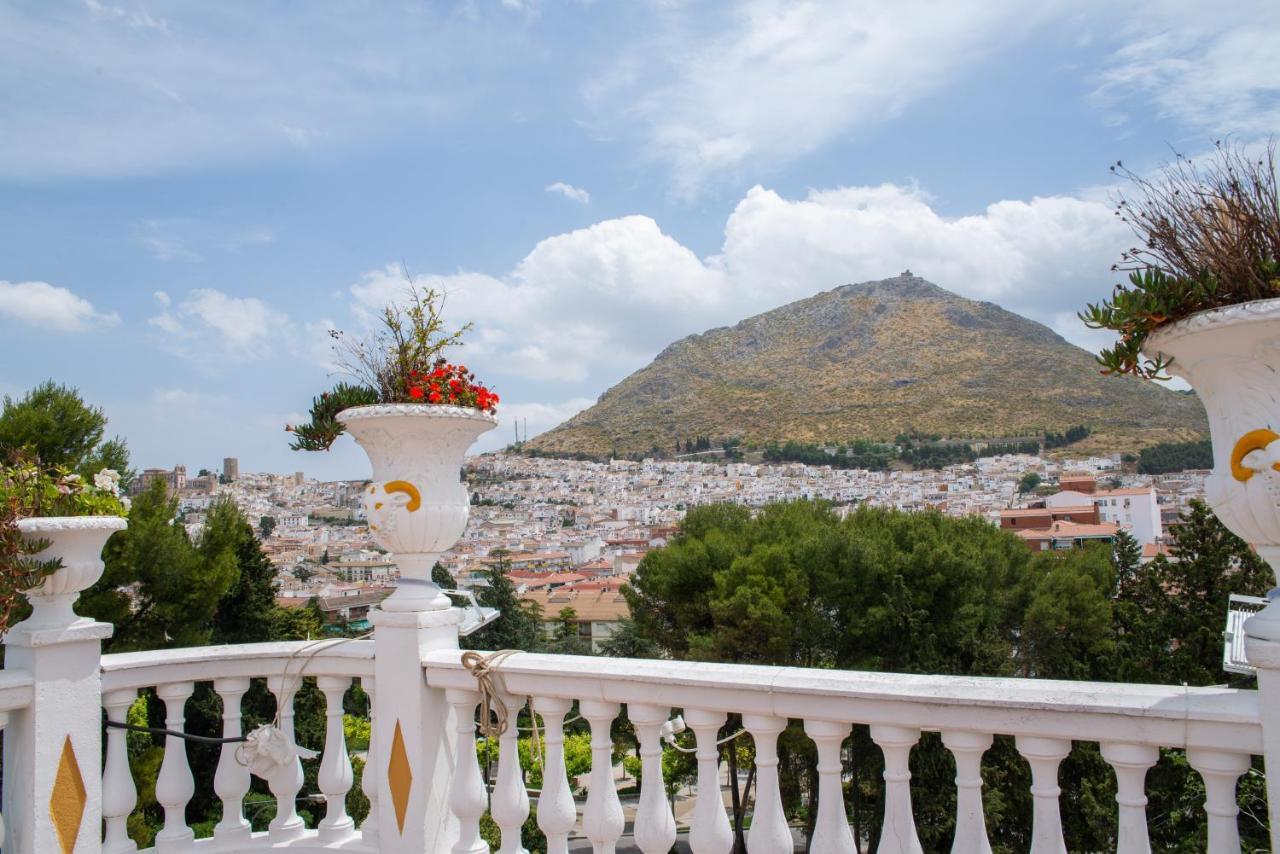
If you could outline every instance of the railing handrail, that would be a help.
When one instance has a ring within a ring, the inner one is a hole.
[[[0,712],[11,711],[27,707],[32,701],[34,689],[34,680],[30,674],[22,670],[0,670]]]
[[[112,654],[102,656],[102,688],[103,692],[150,687],[164,683],[191,681],[210,681],[218,678],[283,676],[287,667],[289,675],[373,677],[374,641],[335,638],[316,641],[300,641],[234,644]]]
[[[786,718],[906,726],[929,730],[960,730],[1092,741],[1120,741],[1171,747],[1197,747],[1260,754],[1263,748],[1257,691],[1238,689],[1030,679],[909,674],[660,660],[518,653],[505,658],[498,667],[504,688],[512,694],[622,702],[661,703],[676,707],[772,715]],[[429,686],[475,690],[475,679],[461,663],[459,650],[429,651],[422,660]]]

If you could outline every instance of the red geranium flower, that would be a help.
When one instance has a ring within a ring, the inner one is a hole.
[[[423,398],[424,394],[423,389],[419,386],[414,386],[409,389],[410,397],[416,400]]]

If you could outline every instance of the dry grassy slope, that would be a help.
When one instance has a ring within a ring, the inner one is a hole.
[[[1131,450],[1152,442],[1207,436],[1205,416],[1198,400],[1141,380],[1101,376],[1091,355],[1039,324],[991,304],[963,299],[922,279],[904,274],[896,278],[841,287],[742,321],[733,327],[716,329],[674,342],[647,366],[606,392],[596,405],[529,443],[542,451],[604,454],[672,447],[676,438],[741,436],[745,441],[886,439],[911,428],[951,436],[1002,436],[1088,423],[1097,433],[1088,441],[1093,450]]]

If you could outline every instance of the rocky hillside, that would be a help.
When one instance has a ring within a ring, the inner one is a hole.
[[[888,439],[911,429],[953,437],[1012,436],[1085,424],[1095,432],[1087,442],[1092,450],[1134,450],[1157,441],[1192,439],[1208,435],[1204,412],[1198,399],[1140,379],[1102,376],[1092,356],[1043,326],[990,303],[967,300],[906,272],[897,278],[840,287],[722,328],[676,341],[645,367],[606,392],[594,406],[530,442],[531,448],[548,453],[626,454],[658,447],[671,451],[677,439],[741,437],[742,441]]]

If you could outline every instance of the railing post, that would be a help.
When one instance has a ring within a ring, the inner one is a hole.
[[[13,711],[4,733],[3,765],[4,769],[3,811],[7,835],[3,847],[5,854],[42,854],[74,851],[78,854],[99,854],[102,850],[102,749],[101,642],[112,635],[113,626],[72,615],[71,621],[23,621],[5,635],[5,669],[29,672],[37,685],[30,707]]]
[[[1245,650],[1248,663],[1257,669],[1260,712],[1267,786],[1271,850],[1280,852],[1280,640],[1270,640],[1257,635],[1263,633],[1270,634],[1275,628],[1255,617],[1245,621]]]
[[[457,840],[459,825],[448,804],[455,763],[455,728],[450,723],[450,709],[443,690],[426,688],[420,656],[427,651],[458,648],[458,627],[465,613],[460,609],[407,612],[376,609],[369,614],[374,628],[376,693],[373,698],[376,751],[376,763],[365,767],[364,775],[373,775],[376,786],[377,829],[381,853],[446,854]]]

